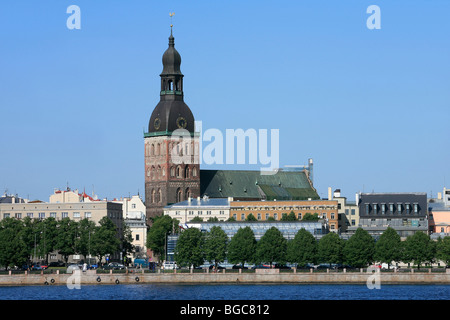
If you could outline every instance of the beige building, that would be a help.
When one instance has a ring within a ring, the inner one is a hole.
[[[135,251],[133,255],[128,258],[143,258],[147,256],[147,249],[146,247],[147,235],[146,214],[145,216],[146,209],[145,205],[139,195],[134,195],[134,196],[117,200],[112,200],[114,202],[122,204],[124,223],[129,227],[132,234],[133,241],[132,243],[135,247]]]
[[[251,213],[258,221],[267,221],[272,219],[279,221],[282,219],[283,215],[287,215],[294,211],[297,220],[302,220],[305,214],[309,213],[313,215],[317,214],[319,218],[324,220],[330,231],[337,232],[338,230],[338,202],[333,200],[288,200],[286,201],[232,201],[230,204],[230,217],[233,217],[237,221],[245,221]]]
[[[84,194],[80,195],[78,192],[68,189],[64,191],[57,190],[50,197],[50,202],[46,202],[34,201],[26,203],[0,203],[0,220],[7,218],[23,219],[26,217],[33,219],[40,219],[53,218],[58,221],[67,218],[77,221],[87,218],[99,226],[99,221],[105,216],[111,219],[116,226],[118,235],[122,234],[123,230],[123,223],[122,204],[118,203],[97,200]],[[73,256],[68,261],[75,261],[83,258],[79,256]],[[51,255],[51,260],[58,260],[57,255]],[[83,200],[87,198],[86,202]]]
[[[340,189],[336,189],[332,195],[331,188],[329,188],[328,193],[328,200],[334,200],[338,202],[338,226],[339,232],[346,232],[349,227],[359,226],[359,207],[357,202],[353,202],[347,201],[346,197],[341,196],[341,192]]]

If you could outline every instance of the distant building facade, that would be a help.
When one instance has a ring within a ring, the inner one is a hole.
[[[329,189],[329,200],[334,200],[338,202],[338,228],[340,233],[345,233],[349,227],[353,227],[358,226],[359,222],[359,207],[356,202],[347,201],[346,197],[341,196],[341,189],[336,189],[332,195]]]
[[[429,230],[432,238],[444,237],[445,236],[450,236],[450,190],[444,188],[443,192],[438,194],[437,199],[430,199],[428,204],[429,208]]]
[[[184,201],[167,206],[164,209],[164,215],[168,215],[172,218],[179,220],[181,224],[185,224],[195,218],[199,218],[205,221],[212,219],[216,219],[219,221],[225,221],[229,219],[230,215],[230,203],[233,198],[211,198],[204,196],[205,197],[189,198]]]
[[[423,232],[428,233],[428,218],[427,193],[360,193],[358,202],[360,219],[358,227],[362,227],[374,237],[378,237],[389,227],[394,228],[403,239],[417,232]],[[354,232],[357,227],[349,227],[348,232]]]
[[[297,220],[301,220],[308,213],[313,215],[315,214],[327,224],[330,231],[334,232],[338,232],[338,202],[331,200],[310,200],[302,201],[298,200],[282,201],[232,201],[230,205],[230,217],[237,221],[245,221],[251,213],[258,221],[268,221],[273,220],[278,221],[282,220],[283,215],[288,215],[293,211]]]
[[[146,209],[145,205],[139,195],[134,195],[134,196],[117,200],[112,200],[114,202],[122,204],[123,215],[124,219],[124,224],[130,229],[133,239],[132,243],[135,248],[135,250],[132,256],[130,254],[129,258],[142,258],[147,256],[147,249],[146,245],[147,237],[147,233],[146,214],[145,216]]]

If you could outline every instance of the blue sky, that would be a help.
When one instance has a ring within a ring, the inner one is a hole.
[[[176,12],[173,18],[175,45],[182,57],[185,101],[205,129],[280,129],[280,165],[305,165],[309,157],[314,159],[314,184],[321,196],[326,198],[329,185],[354,201],[355,192],[426,192],[434,196],[450,183],[450,124],[450,2],[442,0],[428,1],[168,1],[105,1],[60,0],[40,2],[7,0],[0,3],[0,136],[2,140],[0,163],[0,189],[25,197],[47,201],[54,188],[77,188],[109,199],[144,192],[144,133],[153,109],[159,101],[161,58],[167,47],[170,30],[169,12]],[[81,8],[81,30],[68,30],[66,8],[74,3]],[[381,8],[381,30],[368,30],[366,8],[373,3]],[[251,166],[206,166],[201,168],[259,169]]]

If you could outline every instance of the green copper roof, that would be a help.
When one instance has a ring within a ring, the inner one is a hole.
[[[319,199],[319,196],[316,191],[312,186],[305,172],[301,171],[280,171],[276,174],[272,175],[261,175],[260,171],[238,170],[201,170],[200,176],[201,186],[201,195],[205,194],[213,198],[219,198],[232,197],[236,199],[296,200]]]

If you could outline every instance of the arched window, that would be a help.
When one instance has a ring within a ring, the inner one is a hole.
[[[181,178],[182,177],[181,172],[181,168],[179,165],[176,169],[176,176],[177,178]]]
[[[193,174],[192,172],[193,177],[196,177],[197,175],[197,169],[195,166],[193,169]]]
[[[178,188],[176,192],[176,202],[180,202],[183,201],[183,197],[181,188]]]
[[[151,147],[150,154],[153,155],[155,154],[155,148],[154,144],[151,144]]]
[[[151,168],[151,180],[154,180],[155,178],[155,168],[153,165]]]
[[[155,203],[156,201],[156,192],[153,188],[151,194],[151,203]]]
[[[170,169],[170,175],[171,177],[175,177],[175,169],[176,168],[172,167]]]
[[[158,189],[157,196],[157,202],[160,203],[162,202],[162,193],[161,189]]]
[[[185,171],[185,178],[189,178],[190,176],[190,170],[189,166],[186,166]]]
[[[161,151],[161,146],[159,142],[157,145],[156,151],[156,155],[160,155]]]
[[[158,165],[156,173],[156,179],[160,180],[161,178],[161,166]]]
[[[191,193],[189,188],[188,187],[185,191],[185,195],[186,199],[190,198],[191,197]]]

